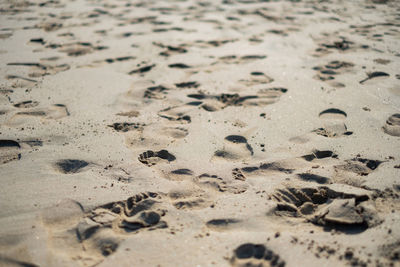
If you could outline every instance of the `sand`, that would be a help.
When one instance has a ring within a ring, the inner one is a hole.
[[[400,59],[400,2],[392,0],[316,1],[267,1],[245,0],[204,1],[184,0],[169,1],[65,0],[40,1],[4,0],[0,5],[0,266],[320,266],[400,266]]]

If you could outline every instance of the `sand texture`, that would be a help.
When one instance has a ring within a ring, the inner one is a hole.
[[[0,266],[97,266],[101,267],[138,266],[290,266],[400,266],[400,1],[392,0],[275,0],[158,0],[1,0],[0,8]]]

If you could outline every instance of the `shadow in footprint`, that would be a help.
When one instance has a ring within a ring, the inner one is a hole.
[[[249,266],[269,266],[284,267],[286,262],[282,260],[279,255],[272,251],[272,250],[261,244],[246,243],[241,245],[234,250],[234,255],[231,259],[231,264],[236,267]]]
[[[89,163],[85,161],[81,160],[73,159],[64,159],[66,160],[61,160],[56,162],[55,164],[58,170],[59,170],[63,173],[67,174],[76,173],[80,172],[83,168],[89,165]]]
[[[139,155],[138,160],[142,163],[148,166],[152,166],[162,161],[167,162],[175,161],[176,159],[176,157],[168,152],[167,150],[161,150],[156,152],[149,150]]]

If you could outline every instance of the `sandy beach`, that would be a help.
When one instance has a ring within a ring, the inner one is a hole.
[[[0,7],[0,266],[56,267],[83,266],[172,266],[295,266],[400,266],[400,2],[393,0],[300,0],[296,1],[228,0],[213,1],[177,0],[73,0],[2,0]]]

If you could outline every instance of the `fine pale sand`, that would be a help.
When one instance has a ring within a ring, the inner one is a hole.
[[[395,0],[301,0],[295,1],[229,0],[142,0],[2,0],[0,8],[0,266],[335,266],[400,266],[400,2]]]

